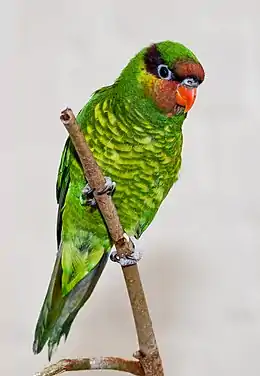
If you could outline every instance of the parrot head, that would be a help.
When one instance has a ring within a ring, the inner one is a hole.
[[[198,87],[203,81],[205,76],[204,69],[192,51],[180,43],[169,41],[163,41],[149,46],[140,51],[129,63],[122,73],[119,79],[123,85],[126,95],[131,92],[138,99],[138,92],[143,94],[141,96],[151,102],[156,109],[166,117],[170,117],[182,114],[186,114],[192,107],[195,101]]]

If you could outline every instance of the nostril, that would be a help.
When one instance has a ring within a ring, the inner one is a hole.
[[[192,77],[187,77],[189,78],[185,78],[182,82],[182,86],[183,85],[187,87],[194,88],[198,87],[199,84],[197,79],[196,81],[196,79]]]

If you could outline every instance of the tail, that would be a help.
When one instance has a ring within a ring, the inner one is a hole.
[[[58,347],[62,336],[64,336],[66,341],[72,323],[80,309],[90,297],[99,279],[108,259],[109,252],[105,252],[96,267],[90,272],[72,289],[68,295],[62,297],[61,284],[62,273],[61,260],[61,250],[59,250],[56,259],[53,271],[46,296],[39,316],[35,331],[33,347],[33,352],[36,354],[40,353],[48,340],[48,358],[50,362],[54,350]]]

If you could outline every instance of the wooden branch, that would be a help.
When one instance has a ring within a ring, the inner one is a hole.
[[[69,359],[65,359],[61,360],[57,363],[49,366],[39,373],[35,374],[35,376],[54,376],[66,372],[70,371],[91,370],[113,370],[131,373],[138,376],[143,376],[144,374],[143,370],[141,366],[140,362],[136,361],[123,359],[114,357],[101,357],[99,358],[89,358]]]
[[[121,254],[132,254],[132,244],[128,242],[123,235],[124,233],[121,225],[114,205],[111,199],[108,195],[98,195],[97,192],[102,190],[105,184],[105,180],[100,168],[96,162],[80,128],[76,121],[74,114],[70,108],[62,111],[60,118],[67,130],[73,143],[81,162],[86,179],[89,185],[94,191],[94,196],[100,210],[106,223],[109,232],[114,243]]]
[[[131,255],[133,251],[133,246],[132,242],[127,240],[120,222],[116,209],[110,196],[106,194],[99,196],[97,192],[102,190],[104,186],[105,180],[101,170],[96,162],[81,130],[71,109],[67,108],[61,114],[60,118],[67,130],[73,143],[81,162],[86,179],[89,185],[94,191],[94,196],[107,227],[117,252],[120,257],[123,255]],[[137,264],[130,266],[122,267],[124,277],[132,309],[137,335],[139,345],[139,349],[134,356],[139,361],[134,363],[116,358],[122,366],[124,363],[123,371],[129,366],[138,363],[141,367],[145,376],[163,376],[163,368],[152,325],[139,273]],[[63,365],[59,363],[48,368],[61,369],[61,371],[54,373],[47,372],[37,375],[44,376],[51,376],[65,371],[60,368]],[[135,374],[135,369],[128,368],[128,372]],[[87,360],[84,369],[94,369],[88,367],[89,363]],[[71,360],[70,362],[77,364],[77,360]],[[119,369],[105,367],[100,369]],[[65,370],[74,370],[70,368]],[[102,358],[105,359],[113,359],[111,358]]]

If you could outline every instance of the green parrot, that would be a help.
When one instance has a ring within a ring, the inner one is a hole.
[[[183,138],[182,125],[195,100],[197,89],[204,79],[204,69],[194,54],[182,44],[170,41],[163,41],[144,48],[136,55],[130,61],[113,84],[97,90],[76,117],[96,160],[106,177],[106,183],[103,191],[98,193],[111,194],[125,232],[129,237],[138,239],[151,223],[162,202],[177,179],[181,165],[181,158]],[[93,193],[85,179],[79,158],[69,137],[65,144],[60,163],[56,187],[58,207],[57,224],[57,237],[58,249],[52,274],[36,327],[33,348],[33,353],[40,353],[48,341],[48,358],[51,359],[54,349],[59,345],[62,335],[66,340],[72,324],[78,312],[91,295],[111,253],[111,259],[118,262],[123,266],[132,265],[141,258],[135,247],[132,255],[119,259],[111,249],[113,245],[102,216],[96,206]]]

